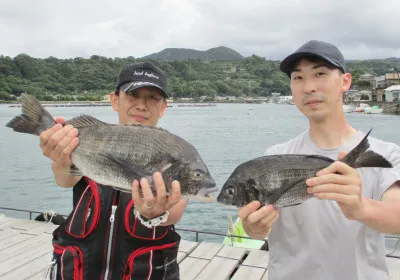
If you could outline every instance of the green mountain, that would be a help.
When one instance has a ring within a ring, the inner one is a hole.
[[[224,47],[219,47],[202,52],[191,50],[172,52],[169,56],[170,61],[159,57],[135,58],[131,56],[122,58],[117,57],[113,58],[93,55],[89,58],[80,57],[61,59],[55,57],[41,58],[32,57],[27,54],[20,54],[14,57],[0,55],[0,100],[14,100],[24,92],[34,95],[40,100],[52,101],[89,100],[101,100],[105,94],[115,90],[118,74],[123,67],[128,64],[145,60],[150,60],[168,74],[168,93],[175,98],[191,97],[195,99],[206,96],[212,99],[217,96],[269,96],[276,91],[284,95],[290,95],[290,81],[286,75],[279,71],[279,61],[255,55],[244,57],[232,50]],[[348,69],[353,74],[353,87],[372,87],[369,85],[365,85],[365,81],[358,81],[361,75],[367,73],[378,76],[395,71],[400,68],[400,60],[392,58],[383,59],[361,60],[348,61]],[[173,56],[180,53],[179,59]]]
[[[159,52],[148,55],[143,57],[143,59],[149,59],[167,61],[183,61],[191,59],[197,59],[201,61],[238,61],[243,59],[244,57],[240,54],[234,50],[223,46],[212,48],[205,51],[201,51],[192,49],[180,48],[167,48]]]

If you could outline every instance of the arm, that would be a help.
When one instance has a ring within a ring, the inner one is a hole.
[[[323,199],[336,200],[343,213],[349,219],[356,220],[380,232],[395,234],[400,234],[400,149],[395,149],[391,154],[389,158],[393,165],[391,169],[382,170],[378,177],[375,193],[373,198],[367,198],[362,196],[362,182],[360,176],[357,171],[344,163],[339,161],[334,163],[317,173],[317,177],[306,180],[309,187],[308,191],[318,198]]]
[[[363,223],[378,231],[390,234],[400,234],[400,181],[396,181],[387,191],[385,191],[380,202],[376,200],[367,198],[363,198],[363,205],[364,209],[363,214],[358,220]]]
[[[62,187],[67,188],[71,188],[76,185],[82,177],[83,176],[74,176],[68,175],[69,167],[70,166],[67,166],[61,165],[56,162],[52,161],[52,168],[54,175],[56,184]]]

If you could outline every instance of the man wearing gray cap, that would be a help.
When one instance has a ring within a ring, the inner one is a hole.
[[[153,176],[157,194],[154,198],[148,180],[142,179],[139,183],[136,179],[132,185],[132,194],[124,193],[100,184],[87,177],[67,175],[72,163],[69,156],[79,143],[78,131],[69,125],[56,125],[39,135],[44,155],[52,160],[52,166],[56,182],[59,186],[73,189],[73,208],[67,219],[53,232],[53,260],[50,268],[52,279],[119,279],[176,280],[180,279],[177,259],[180,237],[173,226],[180,220],[187,204],[186,200],[181,198],[180,185],[176,180],[172,184],[171,196],[167,196],[161,173],[156,172]],[[163,115],[167,106],[167,78],[163,71],[149,62],[127,65],[120,73],[115,92],[111,92],[111,102],[113,110],[117,112],[120,124],[138,124],[155,126]],[[63,119],[58,119],[58,123],[63,123]],[[143,196],[139,195],[141,189]]]
[[[349,279],[353,280],[370,279],[389,280],[388,270],[385,260],[384,233],[400,234],[400,146],[369,136],[370,149],[380,154],[392,163],[393,168],[376,168],[354,169],[341,162],[337,161],[307,180],[308,192],[315,197],[295,206],[277,209],[270,205],[260,208],[259,201],[253,201],[239,210],[239,216],[243,221],[243,226],[248,235],[254,238],[268,238],[270,252],[268,269],[269,279],[276,280],[326,280]],[[281,62],[280,69],[289,76],[293,98],[297,107],[309,121],[309,128],[291,140],[268,148],[265,155],[282,154],[318,154],[335,160],[342,157],[356,146],[366,134],[348,124],[342,109],[344,93],[350,88],[352,80],[351,74],[347,72],[345,60],[337,47],[329,43],[313,40],[304,44]]]

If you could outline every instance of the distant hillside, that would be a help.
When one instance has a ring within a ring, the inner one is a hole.
[[[240,54],[234,50],[223,46],[218,47],[209,49],[205,51],[201,51],[192,49],[178,48],[167,48],[157,53],[151,54],[144,57],[143,58],[158,60],[167,61],[182,61],[192,59],[198,59],[202,61],[235,61],[242,60],[244,57]]]
[[[120,58],[112,58],[94,55],[89,58],[80,57],[60,59],[54,57],[42,58],[35,58],[23,53],[13,57],[0,55],[0,100],[14,100],[24,92],[31,94],[44,101],[102,100],[104,95],[114,90],[120,70],[128,64],[145,60],[132,57]],[[154,59],[155,64],[166,72],[169,78],[167,92],[176,99],[189,97],[199,100],[205,96],[210,100],[220,96],[269,96],[276,91],[284,95],[290,95],[290,79],[279,70],[279,61],[271,60],[255,55],[243,58],[235,52],[227,48],[220,47],[203,52],[189,50],[177,52],[181,54],[180,59],[184,59],[183,53],[190,58],[199,58],[204,60],[169,61]],[[400,68],[400,61],[392,58],[378,60],[356,60],[347,64],[349,70],[352,74],[354,87],[371,87],[363,81],[359,81],[360,76],[367,73],[377,76],[381,76],[395,71]],[[198,56],[188,56],[187,53],[194,53]],[[226,58],[233,54],[234,58]]]

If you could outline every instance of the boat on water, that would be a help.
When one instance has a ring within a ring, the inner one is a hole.
[[[354,105],[350,105],[344,104],[342,106],[344,114],[345,113],[351,113],[355,111],[356,107]]]
[[[378,106],[374,106],[370,107],[365,107],[364,109],[364,113],[369,114],[379,114],[383,112],[383,108],[381,108]]]
[[[364,112],[364,109],[370,107],[370,105],[363,103],[359,103],[361,104],[357,107],[356,107],[354,112],[360,112],[360,113]]]
[[[188,104],[178,104],[178,107],[213,107],[217,106],[216,104],[212,103],[190,103]]]

